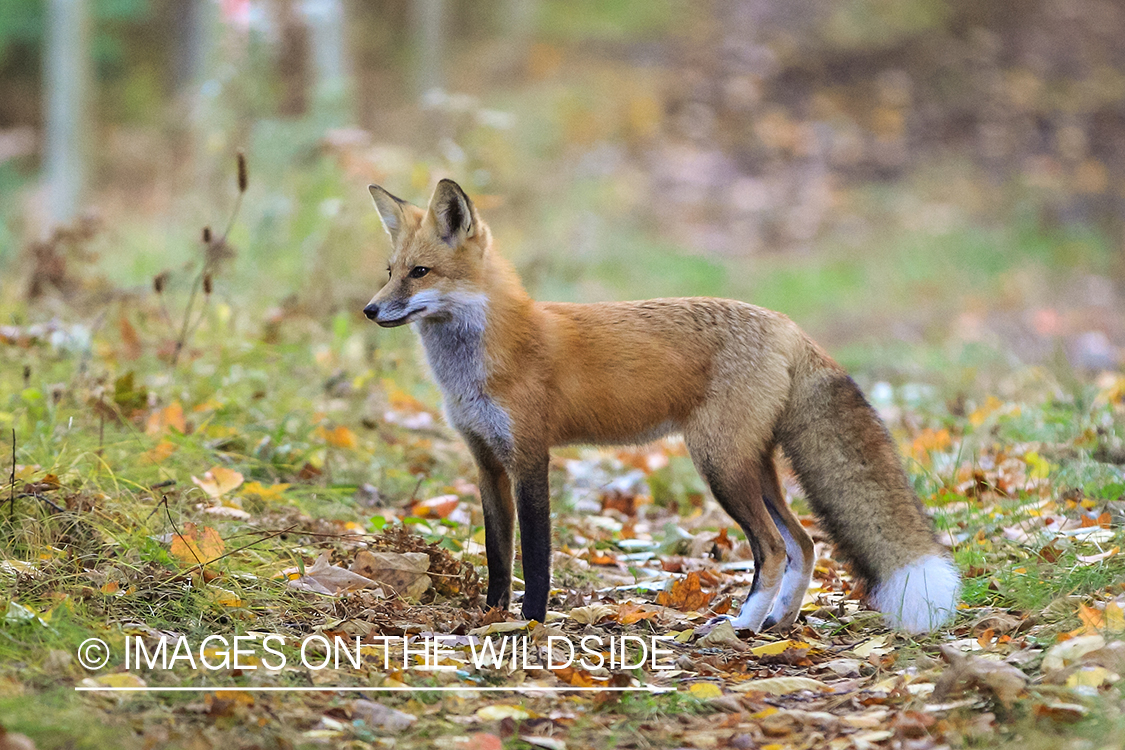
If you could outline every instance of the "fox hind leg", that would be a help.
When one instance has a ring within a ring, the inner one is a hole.
[[[772,456],[767,455],[763,475],[763,500],[784,541],[786,557],[786,566],[777,598],[769,615],[762,626],[768,628],[772,627],[782,631],[789,631],[795,622],[810,582],[815,562],[815,552],[812,540],[786,502],[784,494]]]
[[[718,502],[747,535],[755,559],[755,572],[750,592],[737,617],[729,618],[735,628],[760,631],[782,584],[786,559],[786,547],[782,536],[770,515],[762,496],[761,467],[758,463],[745,464],[739,468],[719,462],[698,447],[693,448],[689,439],[688,447],[700,471]]]

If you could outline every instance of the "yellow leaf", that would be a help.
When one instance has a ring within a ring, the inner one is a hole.
[[[722,697],[722,691],[717,685],[707,682],[692,683],[689,689],[693,697],[703,700],[718,698]]]
[[[223,606],[234,608],[242,606],[242,599],[236,594],[228,590],[217,587],[210,587],[209,591],[212,600]]]
[[[1105,606],[1104,612],[1106,629],[1110,632],[1120,632],[1125,631],[1125,610],[1115,602],[1111,602]]]
[[[1105,668],[1100,666],[1087,666],[1071,674],[1066,681],[1066,686],[1072,688],[1082,686],[1098,688],[1107,683],[1111,684],[1119,680],[1119,676]]]
[[[243,482],[243,475],[234,470],[219,466],[215,466],[209,471],[205,473],[202,479],[192,476],[192,481],[213,499],[217,499],[240,486]]]
[[[225,549],[225,544],[215,529],[211,527],[204,527],[201,534],[194,523],[189,522],[184,525],[183,535],[177,534],[173,536],[170,550],[172,555],[183,562],[193,565],[209,563],[222,555]]]
[[[215,411],[223,407],[223,403],[213,398],[211,398],[193,407],[192,411],[196,413],[200,413],[208,411]]]
[[[739,692],[761,692],[776,695],[782,695],[802,691],[824,692],[830,689],[828,685],[813,679],[804,677],[776,677],[778,678],[753,679],[731,685],[730,689]]]
[[[787,640],[783,640],[751,648],[751,654],[758,656],[779,654],[790,648],[799,649],[806,649],[810,648],[810,644],[799,641]]]
[[[267,502],[277,501],[282,499],[284,493],[291,485],[287,483],[281,483],[268,486],[265,486],[257,482],[248,482],[242,486],[241,494],[245,496],[249,495],[256,496],[260,499]]]
[[[100,686],[119,688],[132,687],[145,687],[146,683],[139,677],[133,673],[125,672],[119,673],[107,674],[83,680],[84,684],[88,680]]]
[[[884,635],[872,638],[852,649],[853,653],[862,658],[866,658],[871,655],[885,655],[893,649],[887,647],[891,636]]]
[[[989,396],[983,405],[970,414],[969,419],[970,424],[975,427],[979,427],[991,414],[999,409],[1004,403],[994,396]]]
[[[1048,477],[1051,467],[1050,463],[1041,457],[1037,452],[1029,451],[1023,457],[1028,467],[1028,477],[1031,479],[1045,479]]]

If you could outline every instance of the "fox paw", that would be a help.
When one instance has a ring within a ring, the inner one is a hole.
[[[738,617],[727,615],[718,615],[705,622],[703,626],[704,634],[709,632],[719,625],[725,622],[729,622],[735,630],[748,630],[755,633],[755,629],[746,623],[740,622]]]

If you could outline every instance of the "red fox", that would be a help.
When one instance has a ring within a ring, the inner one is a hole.
[[[532,301],[510,264],[493,250],[491,232],[464,191],[453,180],[440,181],[425,211],[374,185],[369,189],[392,243],[388,281],[364,309],[365,316],[386,328],[413,323],[443,397],[447,420],[463,436],[477,464],[485,520],[489,607],[509,607],[516,515],[519,519],[525,587],[521,615],[544,621],[550,587],[551,540],[548,479],[549,448],[569,443],[644,443],[674,432],[681,433],[694,463],[718,502],[746,533],[756,563],[751,591],[732,624],[741,630],[791,629],[797,617],[816,562],[812,541],[786,503],[773,458],[778,446],[787,454],[816,516],[869,592],[868,600],[894,626],[915,634],[933,631],[953,617],[959,594],[960,577],[911,486],[885,426],[845,371],[784,315],[738,301],[709,298],[679,298],[617,303],[575,304]]]

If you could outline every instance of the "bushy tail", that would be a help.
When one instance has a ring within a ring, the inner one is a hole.
[[[960,577],[947,552],[935,539],[933,526],[909,482],[886,427],[851,378],[810,340],[803,358],[794,366],[789,400],[779,423],[777,438],[793,466],[813,510],[843,557],[867,586],[870,604],[884,613],[892,626],[914,633],[931,632],[952,618],[959,597]]]

